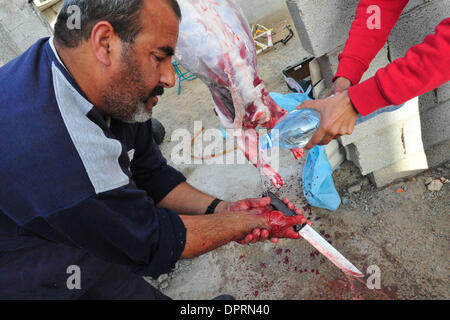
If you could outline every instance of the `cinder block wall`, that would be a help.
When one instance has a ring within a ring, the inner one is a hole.
[[[0,67],[22,53],[41,37],[49,36],[52,32],[45,20],[42,17],[38,9],[31,3],[26,0],[0,0]]]
[[[406,103],[404,107],[392,113],[381,115],[358,126],[352,135],[341,138],[339,142],[345,149],[346,157],[359,167],[363,175],[367,175],[379,188],[397,179],[412,175],[450,160],[450,87],[450,81],[440,87]],[[338,55],[343,49],[355,14],[358,1],[352,0],[285,0],[304,49],[319,59],[322,73],[328,86],[331,86],[331,79],[338,67]],[[372,77],[377,70],[405,54],[410,47],[423,41],[426,35],[433,33],[436,26],[445,18],[450,16],[450,4],[448,0],[411,0],[403,12],[397,24],[394,28],[386,44],[374,60],[362,80]]]

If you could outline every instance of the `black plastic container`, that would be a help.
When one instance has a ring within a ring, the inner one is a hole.
[[[287,86],[291,91],[301,93],[305,93],[308,89],[308,88],[312,87],[312,82],[309,64],[315,57],[308,57],[297,63],[287,67],[282,72],[286,82]],[[308,96],[313,99],[313,90],[310,90]]]

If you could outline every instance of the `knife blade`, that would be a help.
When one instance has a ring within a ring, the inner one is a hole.
[[[299,234],[327,258],[346,274],[351,276],[358,277],[362,277],[365,275],[361,272],[349,261],[327,241],[309,225],[305,225],[299,232]]]
[[[358,277],[362,277],[365,275],[361,272],[326,240],[310,226],[306,224],[294,226],[294,230],[297,232],[314,247],[347,275]],[[271,198],[271,205],[277,210],[283,212],[287,216],[295,216],[296,214],[293,210],[289,209],[285,203],[274,194],[268,190],[265,195]]]

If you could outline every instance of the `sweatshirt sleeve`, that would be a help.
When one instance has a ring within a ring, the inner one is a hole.
[[[359,83],[363,75],[367,70],[371,62],[386,42],[402,11],[409,1],[407,0],[361,0],[357,6],[355,18],[350,30],[348,39],[342,53],[338,56],[339,64],[337,72],[333,80],[339,77],[345,77],[354,85]],[[380,12],[380,24],[379,28],[369,28],[368,24],[371,18],[375,13],[372,8],[379,8]]]
[[[446,18],[435,28],[435,33],[427,36],[422,43],[416,45],[410,48],[404,57],[397,59],[384,68],[378,70],[375,76],[355,86],[349,88],[348,93],[353,104],[360,114],[367,115],[380,108],[391,105],[399,105],[415,97],[423,94],[440,86],[450,80],[450,18]]]
[[[139,127],[136,136],[137,137],[135,147],[136,150],[134,158],[131,164],[132,178],[136,183],[139,188],[145,190],[152,199],[157,204],[169,193],[177,186],[181,183],[187,181],[182,173],[167,164],[167,160],[163,156],[158,146],[154,140],[152,135],[151,120],[145,124]]]
[[[111,263],[121,264],[130,268],[135,273],[156,277],[172,270],[182,254],[186,240],[186,229],[178,214],[168,209],[156,207],[153,201],[147,197],[145,191],[139,190],[131,181],[129,185],[93,196],[77,203],[52,213],[35,218],[23,227],[37,235],[48,240],[65,243],[87,251],[98,258]]]

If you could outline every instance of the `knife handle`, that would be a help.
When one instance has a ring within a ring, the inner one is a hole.
[[[271,198],[271,203],[270,203],[274,208],[276,210],[281,212],[287,216],[294,216],[298,215],[293,210],[289,209],[285,203],[274,194],[272,192],[268,191],[265,195]],[[295,231],[298,232],[307,224],[302,224],[304,225],[295,225],[294,228]]]

